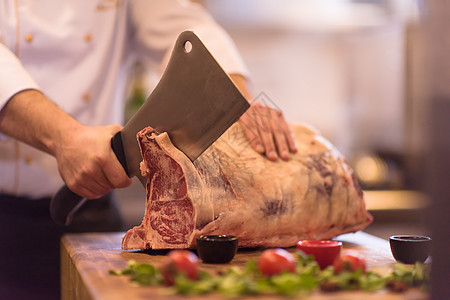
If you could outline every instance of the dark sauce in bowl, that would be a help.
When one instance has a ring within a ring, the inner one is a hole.
[[[226,235],[203,235],[196,238],[197,250],[198,255],[204,263],[217,263],[217,264],[230,262],[234,257],[237,251],[238,245],[238,239],[236,236]]]
[[[395,235],[390,237],[390,245],[393,256],[397,261],[407,264],[413,264],[417,262],[425,262],[429,256],[431,251],[431,245],[432,239],[426,236],[410,235]]]

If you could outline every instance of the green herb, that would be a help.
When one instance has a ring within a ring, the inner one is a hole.
[[[126,268],[120,271],[109,270],[109,273],[113,275],[130,275],[132,281],[140,285],[158,285],[162,284],[162,276],[158,269],[152,265],[146,264],[140,264],[133,260],[130,260],[128,263]]]
[[[200,295],[214,292],[229,297],[238,297],[244,295],[282,295],[290,297],[297,296],[305,296],[317,289],[327,292],[342,290],[355,290],[374,291],[386,288],[400,292],[411,286],[425,287],[429,277],[428,266],[418,263],[413,266],[396,263],[391,273],[385,276],[370,271],[365,273],[360,270],[353,272],[344,272],[336,275],[332,266],[322,270],[311,256],[297,254],[298,264],[295,273],[284,273],[269,277],[263,276],[259,270],[255,260],[248,261],[244,268],[231,267],[221,274],[213,275],[202,271],[197,281],[188,280],[183,274],[178,274],[175,279],[175,284],[168,289],[168,293],[176,293],[186,295]],[[125,275],[130,276],[131,280],[139,285],[163,285],[162,275],[159,270],[150,264],[140,264],[134,261],[129,261],[127,267],[120,271],[109,271],[114,275]]]
[[[393,272],[387,276],[386,281],[387,279],[386,286],[393,291],[397,292],[401,292],[407,289],[408,287],[413,286],[419,287],[426,290],[430,276],[429,272],[430,270],[420,263],[416,263],[415,265],[407,265],[399,263],[395,263]]]

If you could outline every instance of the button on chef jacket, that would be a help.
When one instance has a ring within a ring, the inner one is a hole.
[[[126,65],[131,55],[136,55],[150,68],[159,68],[167,61],[176,38],[183,30],[192,30],[199,36],[228,73],[247,74],[245,67],[228,35],[221,29],[201,6],[187,1],[163,0],[4,0],[0,2],[0,110],[16,92],[28,89],[38,89],[59,106],[83,124],[92,125],[123,124]],[[4,135],[0,135],[0,193],[5,193],[35,198],[51,196],[62,186],[63,182],[58,173],[56,161],[53,157]]]

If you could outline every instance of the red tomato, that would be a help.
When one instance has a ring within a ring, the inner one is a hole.
[[[361,269],[364,274],[366,270],[366,263],[365,261],[357,252],[353,251],[348,251],[344,253],[341,256],[336,259],[333,265],[335,270],[335,273],[348,272],[354,272],[357,270]]]
[[[195,254],[190,251],[186,250],[172,250],[164,257],[160,269],[163,276],[165,282],[169,285],[173,285],[176,274],[180,272],[184,274],[188,278],[192,280],[198,279],[198,258]]]
[[[285,271],[290,272],[294,272],[296,265],[296,261],[294,257],[291,253],[284,249],[280,248],[274,249],[268,249],[264,251],[261,255],[259,259],[258,264],[260,270],[263,275],[268,276],[279,274]]]

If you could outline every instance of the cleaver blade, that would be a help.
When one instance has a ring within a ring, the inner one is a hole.
[[[166,69],[157,85],[145,102],[135,114],[127,123],[111,140],[111,146],[119,161],[129,177],[138,177],[141,183],[146,186],[147,179],[141,175],[140,166],[142,159],[136,134],[149,125],[160,133],[167,132],[173,144],[193,161],[199,156],[231,126],[250,106],[248,102],[204,45],[198,36],[191,31],[186,31],[180,34],[176,42]],[[52,199],[50,205],[51,218],[58,224],[69,225],[75,212],[79,209],[86,200],[80,196],[72,192],[67,186],[63,186]]]
[[[197,35],[190,31],[185,31],[178,37],[166,69],[158,84],[141,107],[118,134],[113,139],[113,149],[130,177],[137,176],[141,182],[145,182],[140,173],[139,165],[142,160],[136,134],[145,127],[150,126],[158,132],[167,132],[173,144],[193,161],[226,131],[250,107],[248,102],[204,45]],[[124,152],[120,154],[121,144]]]

